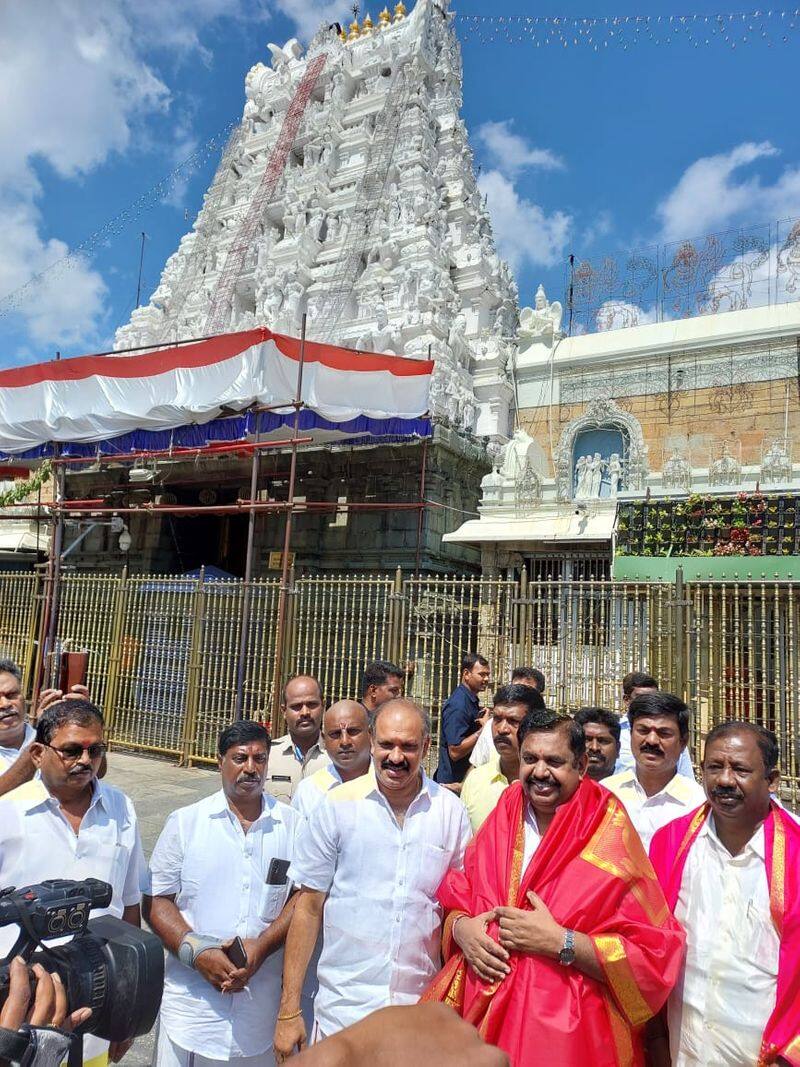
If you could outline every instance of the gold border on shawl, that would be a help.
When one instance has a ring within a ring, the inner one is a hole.
[[[785,886],[786,850],[785,829],[782,822],[782,816],[773,808],[773,841],[771,883],[770,892],[770,910],[774,924],[779,935],[782,935],[785,910]]]
[[[654,1014],[640,992],[634,975],[628,960],[622,940],[618,935],[597,935],[592,938],[600,962],[603,968],[609,986],[631,1025],[635,1027],[643,1026]]]
[[[463,1004],[464,987],[466,978],[466,965],[462,965],[458,969],[444,998],[444,1003],[456,1009],[460,1014]]]
[[[508,890],[507,907],[518,907],[518,898],[523,871],[524,848],[525,840],[525,805],[523,801],[520,819],[516,831],[512,855],[511,869]]]
[[[469,917],[466,911],[454,909],[447,913],[443,926],[442,935],[442,952],[446,960],[453,955],[454,940],[453,942],[453,927],[458,919],[464,917]]]
[[[607,990],[603,990],[603,998],[609,1020],[611,1033],[614,1044],[616,1057],[619,1067],[628,1067],[634,1063],[634,1056],[633,1044],[631,1029],[611,995]]]
[[[636,833],[621,803],[612,797],[603,819],[581,854],[582,859],[625,883],[651,923],[660,928],[667,923],[670,913],[652,867],[646,859],[644,864],[637,865],[633,858],[635,851],[629,847],[626,838]],[[620,856],[615,861],[613,854],[614,849],[619,849]]]

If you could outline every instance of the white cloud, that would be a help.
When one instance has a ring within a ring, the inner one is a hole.
[[[68,253],[68,246],[56,236],[46,232],[38,205],[42,192],[34,165],[45,164],[66,180],[82,176],[104,162],[111,153],[125,151],[130,144],[133,124],[140,115],[165,107],[169,90],[138,55],[136,38],[118,3],[93,4],[90,0],[65,0],[57,5],[44,0],[29,0],[24,4],[9,4],[0,8],[0,96],[5,101],[0,113],[0,227],[5,238],[0,246],[0,296],[12,292]],[[52,284],[48,277],[32,285],[11,307],[33,342],[55,348],[93,339],[104,310],[105,285],[99,274],[80,258]]]
[[[507,176],[513,178],[522,170],[532,167],[548,170],[564,169],[564,162],[550,150],[533,147],[522,137],[512,131],[512,120],[504,120],[499,122],[489,121],[479,126],[476,132],[477,141],[484,149],[492,167]]]
[[[728,152],[698,159],[687,168],[672,191],[657,206],[656,212],[661,224],[661,240],[676,241],[718,230],[737,223],[756,224],[800,214],[800,167],[786,167],[773,183],[765,182],[759,174],[741,177],[741,170],[758,162],[774,158],[780,151],[769,142],[744,142]]]
[[[81,344],[96,340],[98,325],[103,316],[106,287],[100,275],[90,267],[82,257],[73,257],[68,268],[59,272],[56,284],[52,284],[47,276],[27,289],[14,308],[24,321],[28,336],[33,343],[46,349],[38,358],[50,358],[54,348]],[[3,242],[0,251],[0,293],[9,292],[25,284],[31,277],[45,270],[52,263],[63,258],[69,252],[65,243],[54,238],[44,239],[39,234],[41,221],[34,205],[22,198],[0,200],[0,223],[3,233]]]
[[[539,205],[521,196],[511,181],[497,170],[482,173],[479,179],[480,191],[486,195],[495,238],[501,254],[517,273],[525,265],[551,267],[564,257],[572,223],[571,216],[559,210],[548,215]]]
[[[201,43],[200,34],[220,18],[231,18],[252,21],[262,21],[267,19],[270,13],[265,0],[137,0],[124,6],[143,44],[151,48],[177,52],[181,58],[189,53],[198,54],[206,63],[211,60],[211,51]]]
[[[613,229],[613,225],[611,213],[607,209],[599,212],[595,217],[585,228],[580,238],[579,245],[580,249],[586,249],[597,241],[609,235]]]
[[[352,4],[338,0],[275,0],[275,8],[293,22],[300,37],[306,42],[313,37],[322,25],[337,22],[347,26],[352,20]],[[285,42],[274,42],[282,44]]]
[[[36,168],[45,164],[64,180],[79,180],[115,155],[129,151],[135,137],[147,145],[143,121],[154,114],[168,110],[172,94],[146,55],[148,48],[182,58],[190,52],[208,58],[199,35],[219,18],[266,19],[266,0],[139,0],[134,5],[124,0],[27,0],[0,6],[0,218],[4,239],[0,247],[0,299],[27,283],[71,251],[46,224],[40,210],[42,191]],[[78,258],[29,285],[22,294],[0,309],[15,316],[14,326],[28,331],[29,339],[49,348],[94,342],[105,313],[106,285],[85,259]],[[171,154],[176,162],[190,154],[195,142],[188,122],[179,123]],[[171,199],[179,203],[182,189],[171,191]],[[86,232],[99,220],[86,218]]]

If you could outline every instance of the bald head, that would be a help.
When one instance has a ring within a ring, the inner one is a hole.
[[[384,702],[373,714],[371,728],[374,734],[377,729],[378,721],[388,714],[395,719],[401,718],[406,719],[410,716],[416,718],[419,722],[422,732],[422,739],[430,737],[431,729],[431,722],[429,713],[411,699],[404,697],[399,697]]]
[[[332,704],[325,713],[323,717],[323,733],[327,733],[329,729],[333,728],[333,724],[338,722],[342,716],[358,718],[363,721],[364,726],[368,729],[368,714],[366,708],[358,701],[350,699],[343,699]]]
[[[370,759],[370,737],[367,710],[357,701],[346,699],[334,703],[325,713],[323,718],[322,735],[327,754],[338,771],[343,781],[348,781],[367,772]]]

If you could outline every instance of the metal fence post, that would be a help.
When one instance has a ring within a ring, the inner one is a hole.
[[[397,566],[392,587],[389,593],[388,614],[388,653],[392,662],[402,665],[402,640],[401,617],[401,604],[403,593],[403,584],[402,569]]]
[[[29,614],[29,622],[23,670],[23,692],[28,695],[35,680],[38,660],[39,645],[37,638],[42,622],[42,614],[44,602],[44,578],[40,571],[33,575],[33,587],[31,591],[31,598]]]
[[[115,599],[113,611],[113,619],[109,649],[108,670],[104,700],[104,713],[106,724],[106,732],[109,740],[113,740],[122,653],[122,634],[127,604],[128,582],[128,568],[126,564],[123,568],[115,593]]]
[[[688,619],[686,593],[683,568],[678,566],[676,570],[674,593],[674,631],[673,671],[675,691],[683,699],[687,699],[686,670],[686,635],[685,630]]]
[[[181,745],[182,749],[181,765],[190,764],[196,740],[199,697],[200,672],[202,667],[202,651],[206,596],[204,582],[206,567],[202,566],[200,571],[194,593],[193,616],[187,671],[187,680],[186,701],[184,713],[184,727]]]
[[[290,675],[297,644],[297,632],[295,602],[296,592],[294,567],[290,566],[285,587],[282,581],[279,596],[283,597],[283,609],[278,605],[277,625],[283,628],[283,635],[275,641],[279,651],[275,658],[272,682],[270,729],[271,737],[280,736],[283,732],[285,724],[281,710],[281,691],[286,680]]]

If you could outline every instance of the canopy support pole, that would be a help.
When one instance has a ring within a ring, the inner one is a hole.
[[[254,505],[257,499],[258,490],[260,449],[256,447],[252,449],[250,491],[250,499],[242,603],[240,621],[240,633],[237,666],[234,717],[239,722],[244,716],[244,686],[246,670],[246,660],[250,626],[250,610],[252,598],[252,577],[256,519],[256,512]],[[260,444],[260,434],[261,412],[255,412],[255,445]]]
[[[282,701],[283,669],[287,607],[288,603],[290,570],[290,554],[293,519],[297,461],[297,451],[300,417],[302,406],[302,391],[306,337],[307,315],[304,311],[302,321],[295,401],[294,430],[291,448],[291,457],[288,487],[288,495],[282,555],[281,577],[279,590],[273,683],[271,728],[273,737],[277,729]]]

